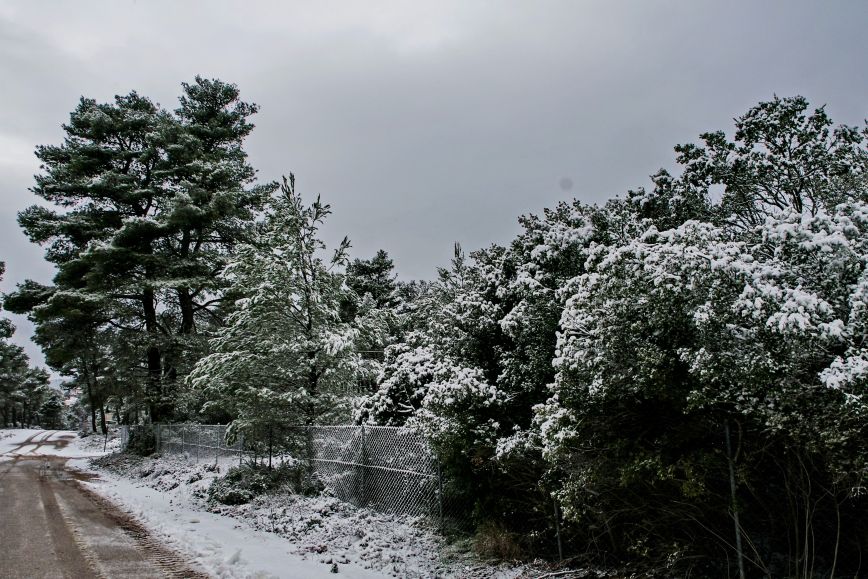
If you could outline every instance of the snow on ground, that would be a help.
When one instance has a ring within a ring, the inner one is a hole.
[[[316,578],[341,577],[364,579],[378,577],[418,578],[422,577],[489,578],[507,579],[542,575],[543,567],[483,564],[448,546],[423,522],[361,509],[327,496],[307,497],[285,493],[263,495],[244,505],[230,506],[207,503],[207,490],[214,478],[223,474],[235,461],[196,464],[181,456],[138,457],[112,451],[119,448],[119,439],[94,435],[82,439],[72,432],[54,433],[70,441],[63,449],[51,444],[39,445],[39,440],[48,438],[48,430],[0,430],[0,460],[12,459],[16,454],[61,456],[69,458],[68,467],[97,474],[98,478],[81,482],[128,511],[171,548],[191,558],[212,575],[221,579]]]
[[[72,468],[98,474],[99,478],[83,482],[92,490],[121,506],[149,528],[153,534],[171,548],[189,557],[215,577],[223,579],[266,579],[270,578],[311,579],[334,577],[334,562],[308,559],[293,552],[289,543],[276,535],[254,529],[228,517],[204,511],[194,497],[202,492],[216,473],[209,473],[205,465],[182,465],[188,468],[162,468],[147,479],[123,477],[124,468],[95,468],[89,457],[68,462]],[[76,439],[72,445],[91,457],[102,455],[103,437],[92,436],[85,439]],[[338,563],[337,575],[353,579],[367,579],[383,576],[360,567]],[[109,454],[102,460],[117,466],[137,461],[123,454]]]
[[[487,566],[455,553],[447,557],[441,554],[449,551],[435,533],[420,522],[358,508],[331,497],[307,497],[285,493],[277,493],[258,497],[248,504],[235,506],[209,504],[206,499],[208,486],[230,465],[196,464],[177,456],[144,458],[119,453],[90,464],[98,470],[103,480],[93,482],[93,488],[127,507],[147,524],[192,546],[196,560],[218,577],[253,577],[259,571],[278,577],[318,577],[318,573],[330,573],[335,564],[340,575],[348,577],[416,577],[509,578],[528,576],[529,567]],[[268,557],[275,553],[300,559],[305,565],[303,573],[297,574],[289,567],[270,564]],[[269,545],[267,549],[259,549],[260,543]],[[237,535],[230,540],[227,531]]]
[[[187,555],[214,577],[231,579],[249,578],[264,579],[273,577],[293,579],[312,579],[333,577],[331,563],[306,558],[293,552],[289,543],[276,535],[255,530],[230,518],[202,511],[189,503],[189,485],[184,482],[170,491],[164,489],[174,485],[164,478],[159,488],[154,488],[126,478],[101,472],[102,479],[86,483],[90,488],[124,507],[170,547]],[[356,566],[339,564],[337,570],[340,576],[359,579],[375,578],[380,575]]]
[[[99,456],[114,453],[121,450],[121,440],[116,431],[110,431],[109,435],[107,438],[99,434],[94,434],[84,437],[80,437],[74,442],[74,446],[85,451],[91,456]]]
[[[1,429],[0,434],[0,461],[13,459],[17,456],[38,456],[45,455],[58,456],[66,458],[80,458],[97,457],[103,455],[103,440],[101,436],[98,448],[93,444],[86,447],[74,443],[78,440],[76,432],[36,429]],[[58,444],[58,439],[65,439],[63,444]],[[71,444],[64,444],[67,439]]]
[[[18,447],[25,442],[31,437],[45,432],[46,431],[35,429],[4,429],[0,431],[0,460],[8,460],[14,457],[14,454],[19,454]]]

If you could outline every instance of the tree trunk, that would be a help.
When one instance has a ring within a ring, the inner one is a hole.
[[[164,407],[162,385],[162,365],[160,348],[157,344],[159,331],[157,319],[155,291],[151,288],[147,288],[143,291],[142,299],[145,321],[145,325],[149,340],[149,344],[147,350],[148,390],[149,411],[152,423],[156,423],[162,420]]]
[[[273,442],[273,430],[271,426],[269,426],[268,450],[268,469],[272,471]]]
[[[180,333],[183,335],[189,335],[195,333],[194,301],[189,288],[184,287],[177,290],[181,319]]]
[[[108,432],[106,421],[106,417],[104,405],[101,401],[99,408],[100,408],[101,429],[102,435],[106,435]]]
[[[89,371],[87,362],[81,357],[81,368],[84,376],[87,392],[88,404],[90,408],[92,432],[97,433],[96,410],[96,405],[93,385],[96,377],[92,377]]]
[[[182,287],[177,289],[181,319],[180,334],[187,335],[194,333],[195,329],[194,308],[193,298],[189,287]],[[182,260],[187,260],[190,254],[191,238],[191,231],[188,229],[184,229],[182,235],[180,246],[180,252]]]
[[[736,492],[736,483],[734,467],[734,460],[732,450],[729,422],[727,419],[724,423],[726,444],[729,472],[731,499],[732,513],[734,525],[737,560],[740,579],[745,579],[744,555],[743,553],[741,531],[738,506]]]

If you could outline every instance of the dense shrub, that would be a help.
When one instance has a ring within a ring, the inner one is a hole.
[[[502,557],[512,550],[506,538],[521,536],[525,555],[549,554],[556,501],[565,555],[620,566],[635,564],[643,576],[654,570],[677,575],[711,576],[743,566],[745,576],[804,577],[857,574],[866,549],[868,418],[868,130],[832,124],[822,108],[810,111],[804,98],[799,97],[762,102],[737,120],[732,140],[722,132],[703,134],[701,143],[676,146],[681,174],[655,173],[653,190],[637,189],[602,206],[563,203],[539,216],[521,218],[522,232],[508,245],[457,256],[410,308],[412,332],[387,349],[378,389],[357,406],[359,421],[420,427],[433,441],[447,479],[446,497],[455,495],[478,526],[477,550]]]
[[[144,426],[131,427],[129,433],[129,441],[126,448],[127,452],[141,456],[148,456],[152,454],[156,451],[156,437],[153,427],[148,425]]]
[[[208,501],[229,505],[235,505],[247,503],[255,497],[262,494],[280,489],[285,489],[295,493],[310,494],[321,489],[311,478],[307,470],[302,463],[295,463],[285,462],[273,468],[255,463],[250,463],[231,468],[225,475],[214,480],[208,490]]]

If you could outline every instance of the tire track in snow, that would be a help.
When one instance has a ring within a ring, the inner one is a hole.
[[[134,540],[150,561],[163,571],[169,577],[181,579],[210,579],[208,574],[192,568],[186,560],[154,538],[148,529],[131,515],[122,510],[107,499],[88,489],[76,481],[71,481],[83,495],[101,509],[102,513]]]

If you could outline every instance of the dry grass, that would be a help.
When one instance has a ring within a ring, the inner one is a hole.
[[[473,540],[473,550],[480,557],[484,559],[494,559],[502,561],[513,561],[521,559],[523,555],[519,534],[508,531],[502,525],[495,523],[485,523],[479,527]]]

